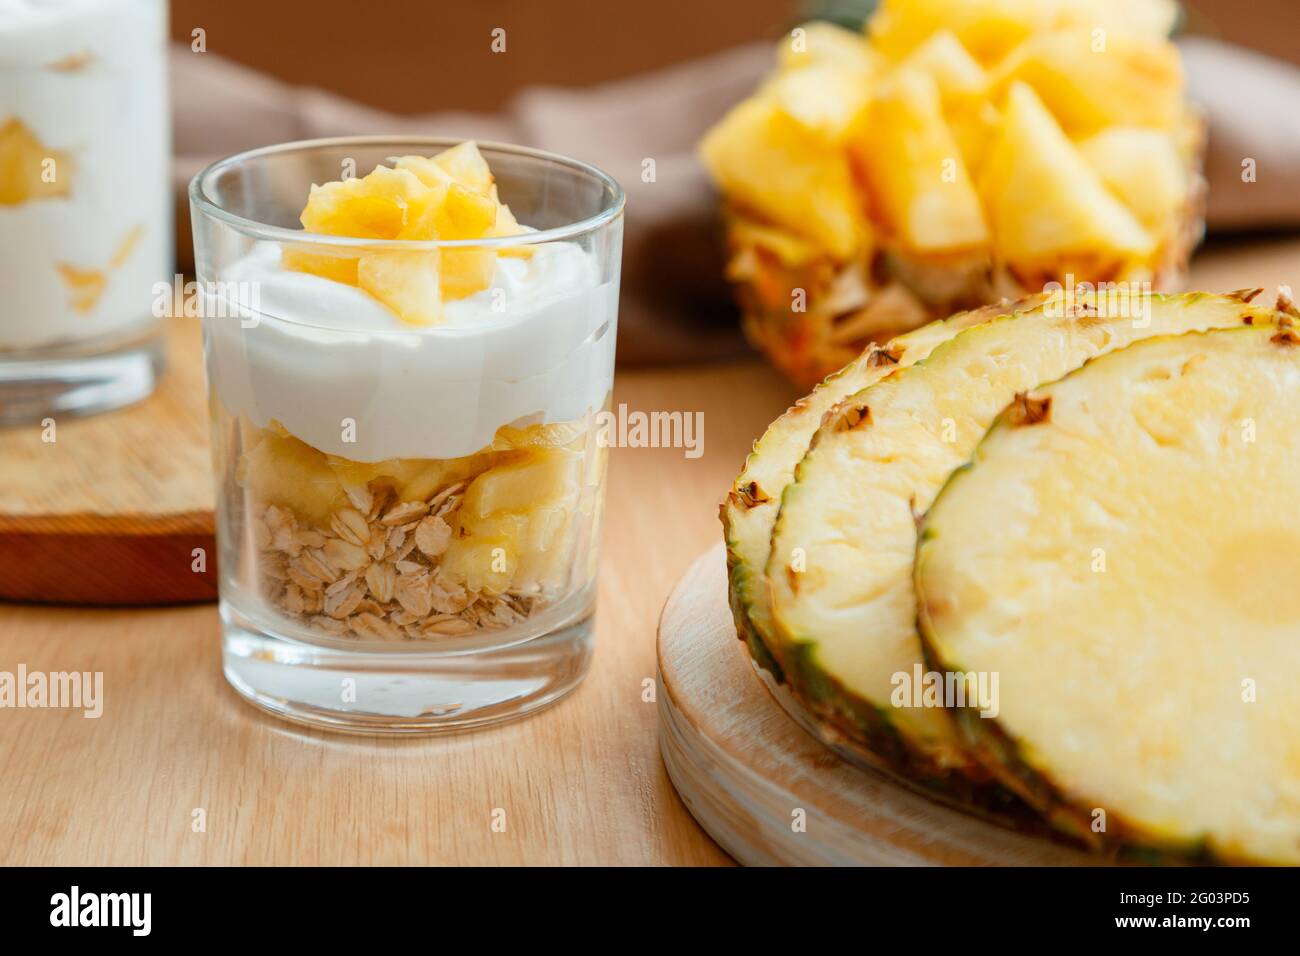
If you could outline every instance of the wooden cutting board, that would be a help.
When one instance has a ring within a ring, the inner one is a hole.
[[[728,603],[724,550],[721,543],[693,563],[668,600],[661,617],[658,640],[660,747],[668,773],[689,810],[709,834],[739,862],[753,865],[1087,865],[1105,861],[1039,837],[1014,831],[940,803],[880,772],[856,764],[815,738],[795,719],[806,720],[788,694],[764,683],[737,636]]]
[[[213,535],[213,484],[208,447],[208,426],[199,323],[193,319],[168,319],[168,367],[156,393],[135,406],[93,417],[56,419],[52,430],[38,424],[0,429],[0,599],[48,603],[131,605],[215,600],[216,594],[216,556]]]

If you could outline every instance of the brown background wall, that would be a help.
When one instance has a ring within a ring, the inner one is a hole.
[[[322,87],[371,105],[409,114],[444,109],[494,110],[520,88],[537,83],[578,86],[636,73],[760,38],[773,38],[803,18],[815,4],[784,0],[335,0],[172,0],[172,28],[175,39],[188,41],[194,27],[205,29],[208,50],[266,71],[292,83]],[[1220,37],[1300,62],[1300,33],[1295,0],[1189,0],[1188,31]],[[506,29],[506,55],[491,53],[491,31],[498,26]]]

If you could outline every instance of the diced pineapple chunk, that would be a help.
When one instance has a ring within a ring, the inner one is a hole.
[[[325,251],[326,247],[318,245],[314,246],[304,244],[296,246],[285,246],[282,252],[282,264],[286,269],[309,273],[338,282],[354,286],[358,284],[357,269],[358,260],[356,255],[338,255]]]
[[[1122,35],[1097,34],[1089,30],[1075,30],[1038,35],[1021,46],[998,71],[997,85],[1002,88],[1016,81],[1030,85],[1070,136],[1085,136],[1110,125],[1123,125],[1174,128],[1183,114],[1182,95],[1183,79],[1178,51],[1169,41],[1136,38]]]
[[[47,148],[28,127],[17,119],[11,119],[0,128],[0,206],[20,204],[35,199],[48,199],[70,195],[73,176],[73,161],[68,154]]]
[[[501,513],[523,513],[577,496],[582,457],[564,449],[539,447],[530,450],[517,460],[496,466],[476,478],[466,491],[461,510],[467,522]]]
[[[255,498],[265,503],[280,505],[322,526],[327,525],[334,509],[342,501],[343,489],[336,474],[323,453],[296,438],[268,428],[261,430],[259,442],[249,448],[246,444],[238,475],[240,482]]]
[[[783,70],[798,70],[817,64],[832,63],[847,69],[870,73],[874,71],[876,58],[862,34],[825,21],[814,21],[800,25],[780,46],[778,52],[778,67]]]
[[[902,64],[903,69],[910,68],[927,74],[933,79],[945,105],[971,97],[984,97],[989,83],[989,75],[970,54],[955,35],[950,30],[941,30],[914,51]]]
[[[759,96],[740,103],[707,135],[700,148],[702,158],[723,190],[734,200],[768,220],[818,243],[837,259],[850,259],[864,246],[867,236],[865,210],[843,151],[819,136],[811,135],[808,128],[789,115],[772,97]]]
[[[430,191],[418,178],[408,171],[391,169],[380,166],[363,178],[345,180],[312,186],[308,202],[300,218],[304,228],[313,233],[369,239],[395,239],[411,219],[417,218],[430,199]]]
[[[1083,159],[1033,90],[1022,83],[1011,87],[999,134],[984,165],[980,186],[988,208],[999,252],[1004,260],[1021,269],[1043,269],[1059,276],[1067,271],[1095,277],[1106,277],[1108,269],[1130,258],[1144,256],[1153,251],[1154,241],[1133,215],[1106,188],[1095,171]]]
[[[439,251],[418,252],[395,250],[364,254],[358,261],[358,285],[388,307],[404,322],[414,325],[433,325],[441,320],[441,287],[439,277]]]
[[[517,540],[509,534],[485,535],[471,534],[465,537],[453,537],[447,550],[440,559],[441,570],[470,591],[497,594],[503,593],[511,587],[520,562]]]
[[[427,187],[436,189],[448,187],[456,182],[455,178],[432,158],[415,155],[407,155],[393,159],[394,168],[407,171],[414,175]]]
[[[902,59],[941,29],[951,30],[966,49],[985,65],[993,64],[1031,35],[1047,26],[1052,16],[1051,5],[1039,0],[883,0],[869,24],[870,36],[875,47],[892,59]]]
[[[869,188],[871,202],[901,243],[911,251],[924,254],[942,254],[985,247],[989,239],[981,205],[959,149],[944,117],[936,83],[928,73],[902,68],[881,88],[870,113],[849,144],[854,158]]]
[[[494,179],[486,161],[473,141],[465,141],[438,154],[431,159],[458,182],[486,195],[492,187]]]
[[[1160,130],[1124,127],[1115,127],[1101,132],[1078,145],[1080,153],[1107,186],[1152,234],[1161,234],[1175,221],[1174,212],[1187,201],[1188,173],[1172,135]]]

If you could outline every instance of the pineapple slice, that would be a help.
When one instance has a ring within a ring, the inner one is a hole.
[[[821,384],[771,425],[757,442],[719,511],[727,546],[731,602],[740,638],[747,641],[755,657],[780,678],[781,646],[771,639],[769,598],[763,575],[770,553],[770,541],[781,498],[824,415],[839,401],[893,372],[926,358],[934,348],[964,329],[1004,314],[1003,306],[991,306],[932,323],[894,340],[884,347],[873,347]]]
[[[1300,493],[1300,408],[1294,399],[1300,359],[1293,332],[1266,326],[1153,339],[1105,356],[1054,384],[1036,389],[1025,402],[1047,412],[1031,427],[1021,404],[999,418],[927,512],[917,546],[915,584],[926,656],[937,669],[999,674],[997,715],[986,720],[967,707],[956,716],[982,764],[1052,819],[1099,842],[1137,844],[1152,850],[1234,863],[1300,864],[1300,715],[1293,692],[1300,683],[1300,589],[1300,526],[1295,505]],[[1100,834],[1091,828],[1096,807],[1105,807],[1108,824]],[[1247,699],[1242,689],[1247,680],[1259,690]]]
[[[922,255],[960,252],[987,247],[990,238],[979,199],[960,152],[944,117],[937,85],[928,73],[901,69],[881,88],[870,113],[851,142],[851,153],[868,187],[871,203],[906,249]]]
[[[1071,143],[1032,89],[1017,83],[1010,90],[999,133],[982,170],[980,188],[986,202],[1000,257],[1023,275],[1046,274],[1059,277],[1071,272],[1095,278],[1108,278],[1131,259],[1151,255],[1156,242],[1131,213],[1107,189]]]
[[[736,202],[778,225],[818,243],[833,257],[848,259],[863,248],[867,235],[864,205],[855,186],[846,155],[834,145],[817,136],[768,97],[756,97],[740,103],[708,135],[700,146],[701,157],[725,192]]]
[[[0,206],[17,205],[33,200],[58,198],[70,195],[74,173],[74,164],[69,154],[47,148],[30,129],[18,119],[12,117],[0,129]]]
[[[1086,29],[1039,35],[1026,42],[999,68],[996,84],[1001,89],[1020,81],[1032,87],[1070,136],[1085,136],[1112,125],[1148,126],[1164,129],[1173,129],[1184,115],[1183,94],[1184,83],[1178,49],[1168,41],[1136,39],[1122,35],[1106,36],[1103,49],[1096,49],[1097,37]]]
[[[923,514],[951,474],[964,463],[993,419],[1018,393],[1058,377],[1094,357],[1143,338],[1254,323],[1267,325],[1282,317],[1277,311],[1248,305],[1249,296],[1135,294],[1115,301],[1073,302],[1094,307],[1081,322],[1059,292],[1018,317],[976,325],[934,350],[925,361],[898,371],[842,401],[822,423],[783,497],[773,532],[765,579],[770,590],[772,639],[780,646],[780,659],[796,663],[785,672],[796,695],[834,713],[873,713],[896,729],[911,751],[939,770],[970,765],[946,711],[894,704],[897,674],[909,674],[922,662],[911,576],[916,537],[915,515]]]
[[[1175,214],[1187,201],[1189,186],[1186,166],[1172,135],[1160,130],[1125,127],[1115,127],[1104,131],[1078,144],[1079,152],[1109,188],[1154,236],[1166,231],[1178,220]]]

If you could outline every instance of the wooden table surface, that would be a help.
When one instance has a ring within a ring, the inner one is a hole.
[[[88,720],[78,711],[0,708],[0,864],[720,864],[729,860],[696,824],[672,790],[659,756],[653,689],[656,621],[667,594],[695,556],[718,539],[717,504],[755,435],[797,395],[758,360],[727,364],[619,373],[615,399],[633,410],[704,412],[704,455],[688,460],[680,449],[616,449],[610,466],[594,665],[577,692],[547,711],[517,723],[459,735],[406,740],[342,737],[299,729],[260,714],[227,687],[220,671],[217,611],[213,605],[118,611],[0,605],[0,671],[103,671],[104,715]],[[1300,239],[1220,246],[1197,261],[1193,285],[1216,290],[1300,280]],[[504,809],[505,830],[492,826]],[[194,832],[198,808],[206,826]]]

